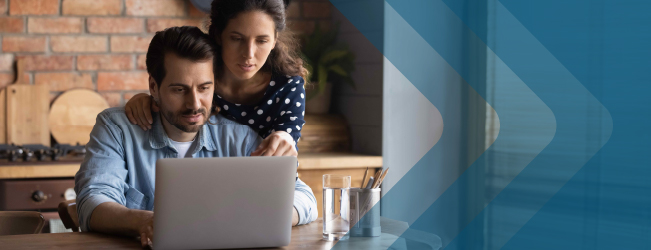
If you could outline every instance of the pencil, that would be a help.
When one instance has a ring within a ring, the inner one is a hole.
[[[362,183],[361,187],[362,189],[366,187],[366,179],[368,175],[369,169],[368,167],[367,167],[363,177]]]

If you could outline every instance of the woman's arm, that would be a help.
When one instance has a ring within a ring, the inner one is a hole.
[[[273,104],[278,106],[273,109],[276,113],[271,125],[272,130],[269,131],[265,141],[270,140],[282,139],[278,135],[288,134],[289,136],[284,139],[284,143],[289,144],[298,152],[296,144],[301,136],[300,132],[305,123],[304,119],[305,105],[305,91],[303,78],[299,76],[289,78],[291,81],[286,84],[280,89],[275,101],[272,100]],[[276,153],[273,148],[266,145],[276,145],[271,142],[267,143],[263,142],[262,147],[251,155],[284,155],[281,153]],[[275,136],[280,138],[268,139]]]
[[[125,112],[129,120],[132,124],[140,126],[145,131],[151,128],[151,124],[153,124],[152,112],[158,112],[159,110],[155,103],[153,103],[149,94],[141,93],[134,96],[126,103],[125,108]]]

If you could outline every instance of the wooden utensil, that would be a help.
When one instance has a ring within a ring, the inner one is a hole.
[[[381,168],[379,172],[378,170],[374,175],[374,177],[373,175],[374,179],[371,185],[371,189],[374,188],[374,187],[377,182],[378,180],[379,182],[379,178],[382,172]]]
[[[6,92],[4,88],[0,90],[0,144],[6,144],[6,118],[5,120],[6,114]]]
[[[362,180],[362,184],[360,188],[365,188],[367,184],[367,181],[366,180],[369,172],[369,168],[367,167]]]
[[[95,124],[97,115],[104,110],[110,107],[106,100],[95,91],[84,89],[76,89],[67,91],[58,97],[53,103],[50,110],[49,119],[49,125],[52,135],[57,142],[61,144],[69,144],[74,145],[78,143],[84,145],[89,142],[91,130]]]
[[[23,71],[24,67],[24,61],[17,60],[17,80],[14,85],[10,85],[5,89],[6,109],[5,123],[6,125],[6,143],[9,144],[13,143],[17,145],[34,144],[40,144],[50,147],[50,137],[49,128],[47,122],[49,107],[49,89],[47,85],[31,85],[24,77]]]
[[[373,188],[375,188],[379,187],[382,183],[389,169],[389,167],[387,167],[387,168],[381,175],[378,182],[376,184]]]

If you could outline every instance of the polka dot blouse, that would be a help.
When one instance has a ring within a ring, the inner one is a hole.
[[[250,105],[231,103],[225,100],[220,96],[216,94],[216,102],[221,108],[221,114],[228,118],[236,121],[242,124],[246,124],[256,130],[262,138],[265,138],[275,131],[287,131],[297,143],[301,136],[300,131],[305,123],[304,119],[305,111],[305,97],[304,79],[299,76],[292,76],[274,75],[268,85],[264,96],[260,102],[255,105]]]

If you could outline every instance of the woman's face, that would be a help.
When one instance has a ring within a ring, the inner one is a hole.
[[[224,64],[233,77],[240,80],[250,79],[259,71],[266,61],[271,51],[275,46],[276,42],[275,25],[273,20],[270,16],[263,12],[258,11],[242,12],[234,18],[230,20],[218,40],[222,47],[222,57]],[[229,74],[229,72],[224,73]]]

